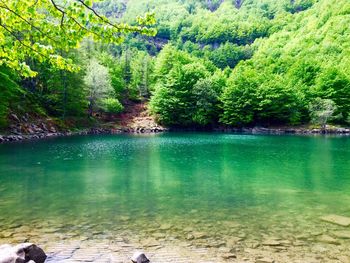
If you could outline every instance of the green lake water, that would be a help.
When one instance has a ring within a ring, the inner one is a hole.
[[[194,247],[212,243],[215,248],[223,245],[220,241],[236,237],[241,246],[262,242],[267,239],[282,240],[286,242],[310,242],[325,234],[332,236],[332,231],[345,230],[337,226],[323,222],[318,218],[331,213],[350,217],[350,137],[233,135],[229,134],[174,133],[170,134],[139,136],[124,135],[110,136],[92,136],[70,137],[0,145],[0,234],[20,228],[29,235],[33,226],[43,232],[82,237],[110,239],[127,233],[141,241],[151,236],[170,242],[190,242]],[[345,247],[350,244],[347,240],[341,240],[340,244]],[[11,235],[3,235],[4,242],[11,239]]]

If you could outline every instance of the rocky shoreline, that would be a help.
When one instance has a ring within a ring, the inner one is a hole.
[[[29,134],[18,134],[0,135],[0,143],[11,142],[15,142],[27,140],[34,140],[48,138],[59,137],[79,135],[91,135],[114,134],[143,134],[158,133],[166,131],[166,129],[160,128],[154,128],[150,129],[142,128],[136,129],[124,128],[116,129],[94,128],[84,130],[80,131],[75,131],[53,132],[48,132]]]
[[[127,125],[115,128],[93,127],[75,131],[59,128],[57,126],[51,119],[42,119],[32,120],[28,114],[19,117],[15,114],[11,114],[11,124],[6,134],[0,135],[0,143],[11,142],[15,142],[27,140],[34,140],[47,138],[68,136],[79,135],[88,135],[111,134],[116,134],[129,133],[127,134],[158,133],[163,132],[169,130],[151,122],[144,124],[129,126]]]
[[[310,135],[314,134],[319,135],[321,134],[326,135],[350,135],[350,128],[328,128],[324,130],[325,129],[316,128],[312,129],[306,128],[295,128],[291,127],[281,128],[271,128],[256,127],[252,128],[220,128],[214,129],[214,131],[223,132],[239,133],[250,134],[272,134],[281,135],[285,134],[306,135]]]
[[[251,233],[236,221],[223,221],[225,228],[218,232],[218,228],[210,223],[199,231],[199,222],[193,225],[193,221],[183,220],[180,224],[166,223],[159,224],[147,222],[148,229],[144,232],[124,231],[98,230],[78,232],[76,230],[65,232],[67,225],[52,221],[44,227],[38,227],[39,221],[33,226],[18,226],[0,232],[1,241],[12,245],[0,245],[0,263],[26,262],[35,263],[85,263],[89,262],[98,263],[118,263],[125,262],[142,263],[157,262],[161,263],[170,262],[186,263],[205,262],[224,263],[228,262],[269,263],[305,262],[314,263],[322,262],[337,263],[345,263],[350,262],[350,253],[348,249],[350,240],[350,218],[342,215],[332,214],[326,214],[320,216],[315,223],[310,223],[310,227],[306,232],[299,229],[294,233],[282,232],[282,226],[262,233],[256,230]],[[131,218],[126,218],[125,227],[130,229]],[[78,227],[84,229],[87,225],[82,224]],[[22,242],[36,242],[32,243],[20,243]],[[145,251],[146,253],[135,251]]]
[[[338,135],[350,136],[350,128],[335,128],[323,130],[321,129],[288,128],[218,128],[205,130],[201,129],[169,129],[158,126],[153,127],[139,127],[133,128],[129,127],[108,129],[106,128],[92,128],[79,131],[65,131],[61,132],[57,131],[47,130],[40,128],[39,132],[35,132],[28,134],[24,134],[16,132],[6,135],[0,135],[0,143],[11,142],[15,142],[27,140],[34,140],[47,138],[80,135],[91,135],[114,134],[153,134],[165,132],[179,132],[202,131],[230,133],[243,134],[266,135]]]
[[[46,138],[79,135],[119,134],[152,134],[164,132],[195,132],[212,132],[231,133],[265,135],[263,134],[280,135],[292,134],[297,135],[350,135],[350,128],[330,127],[326,129],[322,129],[298,127],[290,127],[268,128],[262,127],[240,128],[224,127],[200,128],[165,128],[159,125],[150,117],[140,117],[136,118],[129,124],[123,124],[119,127],[115,128],[109,128],[97,127],[89,128],[77,131],[68,131],[70,130],[61,131],[53,121],[49,119],[31,119],[28,114],[19,117],[12,113],[10,117],[12,123],[6,135],[0,135],[0,143],[21,141],[28,140],[33,140]]]

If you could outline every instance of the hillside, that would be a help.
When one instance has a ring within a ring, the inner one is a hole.
[[[36,116],[53,119],[60,125],[72,127],[97,124],[95,116],[122,114],[130,101],[137,103],[150,102],[149,111],[160,124],[171,127],[212,127],[223,126],[240,127],[244,126],[305,125],[312,123],[323,126],[329,123],[348,126],[350,107],[350,33],[348,25],[350,21],[350,3],[346,0],[233,0],[200,1],[186,0],[148,0],[105,0],[91,6],[99,14],[103,14],[113,23],[126,23],[131,26],[137,25],[135,17],[149,13],[155,13],[157,34],[142,35],[137,33],[117,34],[125,40],[117,46],[113,41],[102,43],[86,38],[74,48],[70,43],[62,56],[78,66],[78,70],[58,67],[50,61],[24,55],[20,57],[37,75],[29,77],[5,61],[1,63],[2,91],[0,95],[0,125],[4,128],[11,126],[11,114]],[[10,41],[17,40],[3,31]]]

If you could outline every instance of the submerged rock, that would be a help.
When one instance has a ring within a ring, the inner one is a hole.
[[[333,235],[338,238],[346,239],[350,239],[350,231],[336,231],[332,233],[334,234]]]
[[[350,218],[348,217],[336,215],[328,215],[320,218],[322,220],[331,223],[347,227],[348,226],[350,226]]]
[[[16,246],[12,246],[7,244],[5,245],[0,246],[0,263],[23,263],[27,262],[44,263],[47,257],[43,250],[35,245],[31,243],[24,243]]]
[[[280,246],[282,245],[281,242],[274,240],[267,240],[262,243],[264,246]]]
[[[203,239],[208,238],[207,234],[202,232],[194,232],[193,235],[194,238],[197,239]]]
[[[174,226],[170,224],[163,224],[158,228],[161,230],[168,230],[172,228]]]
[[[232,253],[231,253],[226,253],[221,256],[225,259],[234,259],[238,257],[234,254]]]
[[[149,260],[144,253],[140,252],[135,252],[131,259],[131,261],[134,263],[147,263],[151,262]]]
[[[268,258],[262,258],[258,259],[254,262],[257,263],[272,263],[276,262],[272,259]]]
[[[331,244],[338,245],[341,243],[332,237],[327,235],[322,235],[322,236],[318,238],[318,241],[325,243]]]

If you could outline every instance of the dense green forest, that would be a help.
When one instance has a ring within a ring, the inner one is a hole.
[[[92,120],[97,112],[108,114],[120,114],[130,102],[148,102],[150,112],[160,124],[167,126],[192,127],[275,125],[297,125],[315,123],[323,125],[328,122],[347,126],[350,122],[350,0],[128,0],[107,0],[94,3],[79,1],[94,10],[83,11],[70,5],[72,1],[56,1],[67,8],[68,19],[55,9],[57,16],[43,15],[44,11],[38,11],[34,0],[31,13],[39,12],[43,23],[19,27],[10,32],[8,26],[16,16],[10,9],[19,11],[22,7],[10,0],[0,2],[0,44],[3,48],[0,52],[0,126],[7,127],[9,113],[23,114],[27,112],[42,116],[49,116],[58,120]],[[59,56],[46,60],[35,54],[39,52],[50,52],[53,38],[59,41]],[[64,34],[47,27],[50,22],[59,23],[61,18],[68,25]],[[47,37],[37,44],[35,33],[26,39],[27,30],[34,32],[42,29]],[[103,23],[126,26],[117,32],[117,37]],[[91,34],[80,34],[79,26],[95,24],[87,29]],[[23,51],[13,61],[11,45]],[[109,20],[93,21],[92,13],[104,15]],[[135,19],[146,14],[154,14],[156,21],[150,16],[143,19]],[[32,47],[34,52],[24,51]],[[143,27],[138,25],[152,25]]]

